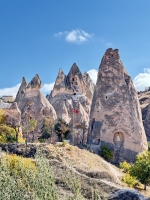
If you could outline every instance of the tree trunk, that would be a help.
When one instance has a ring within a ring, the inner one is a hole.
[[[27,141],[28,133],[26,134],[25,147],[25,153],[27,156]]]
[[[144,190],[146,190],[146,184],[144,184]]]

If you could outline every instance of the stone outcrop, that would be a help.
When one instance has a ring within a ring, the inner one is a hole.
[[[18,91],[16,97],[15,101],[18,102],[25,96],[26,89],[28,84],[25,78],[23,76],[22,81],[22,82]]]
[[[86,71],[83,75],[83,79],[86,85],[85,90],[86,95],[85,93],[86,97],[87,96],[90,101],[92,101],[93,96],[94,92],[95,84],[93,84],[93,82],[90,77],[88,73]]]
[[[16,128],[20,128],[21,126],[21,113],[18,107],[16,102],[13,102],[10,106],[10,107],[5,109],[6,123],[6,124],[11,126],[15,128],[18,127]]]
[[[142,118],[145,130],[146,136],[147,136],[147,140],[150,141],[150,90],[146,91],[140,92],[138,96],[139,96],[140,105],[142,113]]]
[[[92,102],[90,118],[89,132],[88,137],[88,143],[91,149],[92,149],[96,152],[99,152],[100,146],[107,145],[114,151],[114,162],[117,163],[120,161],[126,160],[130,162],[133,162],[137,153],[147,150],[147,142],[143,126],[141,114],[137,93],[135,89],[131,78],[126,71],[122,63],[117,49],[108,49],[104,55],[101,62],[98,73],[98,78]]]
[[[146,198],[136,190],[129,190],[125,189],[121,189],[119,190],[109,197],[108,200],[146,200]]]
[[[41,131],[41,126],[42,128],[44,118],[47,117],[51,118],[51,119],[55,120],[57,117],[56,113],[53,107],[46,98],[40,91],[41,86],[42,86],[40,78],[37,74],[31,81],[30,83],[27,83],[23,77],[23,81],[20,87],[15,101],[18,103],[18,106],[21,112],[22,125],[24,126],[26,125],[28,120],[30,119],[34,119],[38,121],[38,124],[34,132],[34,139],[37,139]],[[29,139],[30,141],[30,136]]]
[[[56,112],[58,117],[63,119],[73,127],[73,123],[75,126],[83,124],[87,127],[89,122],[89,117],[91,102],[93,95],[93,91],[94,85],[92,81],[87,73],[82,74],[77,65],[74,63],[69,72],[67,76],[63,73],[62,69],[60,69],[57,77],[55,83],[53,90],[52,90],[50,95],[47,96],[47,98],[50,102],[54,108]],[[78,113],[74,113],[74,109],[75,109],[79,112]]]

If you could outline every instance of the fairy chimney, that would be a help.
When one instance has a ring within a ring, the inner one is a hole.
[[[98,152],[101,146],[107,145],[113,150],[114,154],[114,162],[117,163],[121,161],[126,160],[130,162],[134,162],[136,155],[140,152],[148,149],[145,132],[143,126],[141,114],[137,93],[132,82],[131,78],[126,71],[122,63],[117,49],[114,50],[110,48],[106,50],[101,62],[98,73],[98,77],[96,85],[92,102],[90,117],[90,121],[88,137],[88,145],[93,151]]]

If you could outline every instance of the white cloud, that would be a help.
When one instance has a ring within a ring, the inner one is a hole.
[[[70,43],[74,43],[79,44],[87,42],[92,36],[92,35],[88,33],[81,29],[75,29],[77,30],[67,31],[61,32],[54,34],[55,37],[59,37],[64,36],[65,40]]]
[[[94,69],[92,69],[87,72],[94,83],[96,84],[98,71]]]
[[[107,44],[106,42],[106,46],[113,46],[113,44],[108,42]]]
[[[11,96],[16,97],[16,95],[18,91],[21,84],[20,83],[15,86],[8,88],[4,88],[0,89],[0,96],[7,95],[13,95]],[[41,92],[45,94],[49,94],[52,89],[53,89],[54,83],[49,83],[51,84],[44,84],[41,89]]]
[[[137,75],[133,80],[134,85],[137,91],[141,91],[145,90],[146,87],[150,86],[150,68],[144,68],[143,72],[144,70],[144,72]]]
[[[59,37],[63,35],[63,32],[59,32],[53,35],[56,37]]]
[[[48,84],[44,84],[41,89],[41,92],[45,94],[49,94],[51,91],[52,89],[53,91],[54,83],[55,82]]]
[[[20,86],[20,83],[18,84],[17,85],[10,88],[6,88],[0,89],[0,96],[7,95],[11,95],[15,97],[17,93]]]

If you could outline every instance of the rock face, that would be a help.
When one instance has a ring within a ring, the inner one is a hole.
[[[41,86],[42,86],[40,78],[37,74],[31,81],[29,84],[26,82],[24,78],[23,77],[23,81],[20,87],[15,101],[18,103],[18,106],[21,111],[22,126],[23,125],[25,125],[29,119],[36,119],[38,122],[38,124],[34,132],[34,139],[37,139],[41,130],[42,124],[43,126],[43,121],[45,117],[49,117],[54,120],[57,118],[56,112],[55,111],[51,104],[50,104],[46,98],[40,91]],[[30,141],[30,136],[29,139]]]
[[[5,109],[6,123],[6,124],[11,126],[15,128],[18,127],[16,128],[20,128],[21,126],[21,113],[18,107],[16,102],[13,102],[10,106],[10,107]]]
[[[146,198],[141,194],[137,191],[135,190],[131,190],[121,189],[119,190],[109,197],[108,200],[146,200]]]
[[[129,162],[133,162],[137,153],[147,150],[147,142],[143,126],[141,114],[137,93],[133,85],[131,78],[125,70],[120,58],[119,54],[117,49],[108,49],[104,55],[101,62],[98,73],[98,77],[94,94],[92,102],[90,118],[89,132],[88,137],[88,143],[91,149],[92,149],[96,152],[100,151],[100,146],[107,145],[114,151],[114,162],[117,163],[121,161],[126,160]]]
[[[148,141],[150,141],[150,88],[148,91],[140,92],[138,96],[139,96],[140,105],[142,113],[142,118],[144,126],[145,131],[147,138]]]
[[[92,81],[87,73],[82,74],[77,65],[74,63],[69,72],[67,76],[65,75],[61,69],[60,69],[53,89],[50,95],[47,96],[47,98],[50,102],[54,108],[56,112],[58,117],[63,119],[73,127],[74,123],[74,126],[81,125],[81,124],[86,127],[88,126],[91,101],[93,96],[93,91],[94,85]],[[80,143],[81,141],[77,139],[78,140],[74,143]],[[77,113],[74,112],[74,109],[76,109]]]
[[[18,102],[25,96],[26,89],[28,84],[25,78],[23,76],[22,81],[22,83],[20,87],[16,96],[16,97],[15,101]]]

